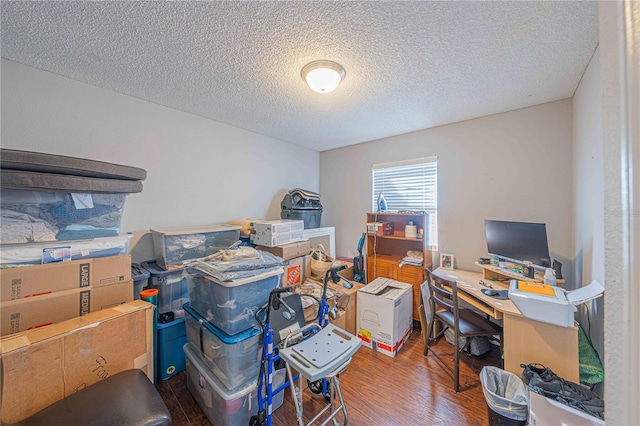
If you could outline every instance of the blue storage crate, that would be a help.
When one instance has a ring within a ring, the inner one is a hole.
[[[163,324],[157,323],[157,357],[156,361],[158,376],[161,380],[165,380],[184,370],[185,368],[185,357],[183,347],[187,342],[185,322],[185,318],[180,318],[169,323]]]
[[[133,300],[140,300],[140,292],[145,289],[148,285],[150,276],[150,272],[137,263],[132,263],[131,268],[131,274],[133,282]]]
[[[197,352],[210,370],[224,385],[231,392],[236,391],[248,383],[257,381],[261,363],[262,335],[260,327],[250,328],[237,334],[230,336],[207,321],[187,304],[184,306],[187,338],[193,350]]]
[[[189,292],[186,280],[183,276],[183,269],[165,270],[154,261],[146,261],[142,263],[142,267],[150,272],[149,287],[158,289],[158,317],[172,311],[175,319],[184,317],[184,311],[182,307],[184,304],[189,302]]]

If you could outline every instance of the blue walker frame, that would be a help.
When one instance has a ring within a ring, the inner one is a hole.
[[[284,384],[273,390],[273,364],[282,358],[278,354],[274,354],[273,339],[273,330],[270,326],[270,309],[273,297],[280,297],[281,293],[293,292],[294,286],[276,288],[270,293],[266,307],[266,316],[263,329],[262,363],[265,368],[261,368],[258,384],[258,390],[257,395],[259,412],[250,418],[250,426],[272,426],[273,397],[288,388],[291,384],[287,377]],[[322,296],[319,302],[318,317],[318,323],[322,329],[329,323],[329,305],[326,298],[326,293],[329,276],[333,276],[342,270],[347,268],[346,264],[327,270],[324,278]],[[322,378],[322,386],[321,393],[326,398],[328,397],[327,380]],[[262,396],[264,383],[266,382],[266,395]],[[311,391],[315,393],[320,393],[319,389],[314,389],[310,386]],[[354,284],[340,275],[340,277],[352,286]],[[294,375],[293,381],[298,380],[298,375]]]

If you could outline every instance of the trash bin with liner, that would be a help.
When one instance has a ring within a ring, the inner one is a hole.
[[[488,417],[490,426],[525,426],[528,413],[528,393],[526,387],[520,378],[516,375],[496,367],[488,366],[484,366],[480,373],[480,379],[488,408]]]

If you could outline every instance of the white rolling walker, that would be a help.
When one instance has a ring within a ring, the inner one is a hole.
[[[352,357],[361,345],[360,339],[353,335],[331,324],[322,327],[318,324],[310,324],[289,334],[284,342],[284,346],[279,353],[281,358],[285,360],[287,372],[291,386],[292,394],[296,408],[296,415],[300,426],[310,426],[329,410],[329,415],[320,426],[324,426],[331,421],[337,426],[336,416],[341,410],[344,414],[343,426],[348,425],[348,416],[346,407],[340,387],[338,377],[346,368],[351,361]],[[302,417],[303,411],[302,396],[303,376],[310,384],[322,380],[324,396],[328,394],[329,403],[305,425]],[[309,334],[313,335],[299,343],[289,346],[289,342]],[[299,374],[297,387],[295,383],[292,368],[296,370]],[[336,395],[340,404],[334,410],[334,401]]]

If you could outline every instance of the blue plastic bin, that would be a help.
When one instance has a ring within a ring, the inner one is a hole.
[[[185,357],[183,347],[187,342],[185,323],[185,318],[180,318],[169,323],[163,324],[157,323],[157,357],[156,361],[158,376],[161,380],[165,380],[184,370],[185,368]]]
[[[193,350],[197,352],[208,367],[231,393],[238,390],[249,382],[256,382],[259,374],[261,361],[261,341],[262,334],[260,328],[250,328],[235,335],[231,336],[227,334],[207,321],[187,304],[184,306],[187,338]]]
[[[135,263],[132,263],[131,268],[131,272],[133,283],[133,300],[140,300],[140,292],[145,289],[148,285],[149,280],[150,276],[150,272],[148,271],[139,264]]]
[[[146,261],[142,263],[142,267],[150,272],[149,287],[159,289],[158,300],[158,313],[160,317],[163,313],[173,312],[175,319],[184,317],[183,305],[189,302],[189,290],[185,279],[183,276],[183,269],[165,270],[158,265],[155,261]]]

